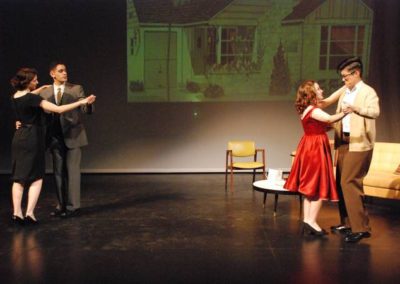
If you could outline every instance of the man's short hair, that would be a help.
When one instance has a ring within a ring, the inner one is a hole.
[[[66,65],[63,61],[59,60],[56,60],[52,61],[49,65],[49,71],[51,71],[55,69],[58,65],[62,65],[66,66]]]
[[[339,64],[337,67],[337,72],[339,73],[343,70],[347,68],[348,70],[352,72],[352,71],[359,70],[360,74],[360,76],[362,76],[363,70],[363,64],[360,58],[358,57],[349,57],[351,58],[347,58],[341,62]]]

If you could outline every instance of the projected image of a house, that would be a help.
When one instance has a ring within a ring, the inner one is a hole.
[[[319,81],[327,94],[342,84],[336,70],[337,64],[344,58],[351,56],[359,56],[363,59],[365,67],[364,77],[368,76],[369,54],[372,29],[373,11],[363,0],[306,0],[300,1],[286,0],[127,0],[127,78],[128,102],[196,102],[292,100],[298,84],[305,79],[313,79]]]

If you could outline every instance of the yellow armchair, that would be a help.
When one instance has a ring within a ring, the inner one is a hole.
[[[225,189],[227,189],[228,179],[228,169],[230,172],[230,185],[231,191],[233,184],[233,174],[234,170],[253,170],[253,183],[255,179],[256,170],[262,170],[263,177],[265,177],[265,149],[256,149],[254,141],[228,141],[228,148],[226,151],[226,159],[225,182]],[[262,158],[261,162],[257,160],[257,153],[261,153]],[[251,160],[242,158],[248,158],[252,156]]]

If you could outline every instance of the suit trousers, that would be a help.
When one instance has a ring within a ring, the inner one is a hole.
[[[80,187],[81,181],[80,165],[81,159],[81,148],[67,148],[62,137],[52,136],[50,143],[50,150],[52,155],[54,176],[56,187],[56,191],[58,202],[58,209],[65,210],[75,210],[80,208],[80,195],[81,191]]]
[[[358,152],[349,152],[349,144],[343,144],[337,149],[338,153],[338,157],[336,171],[337,188],[339,196],[339,210],[342,224],[350,225],[353,232],[365,232],[370,231],[368,214],[364,205],[363,180],[367,173],[371,162],[373,150]]]

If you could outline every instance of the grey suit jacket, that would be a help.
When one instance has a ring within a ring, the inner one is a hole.
[[[93,105],[85,105],[71,111],[60,114],[60,122],[62,129],[65,145],[69,148],[75,148],[84,146],[88,144],[86,132],[84,126],[82,122],[82,113],[92,114],[93,109]],[[67,104],[75,102],[86,97],[85,96],[82,86],[73,84],[66,82],[64,92],[62,98],[62,105]],[[54,90],[53,86],[45,89],[40,93],[41,97],[55,104],[55,99]],[[50,114],[52,120],[56,115]],[[48,129],[51,135],[52,130]]]

